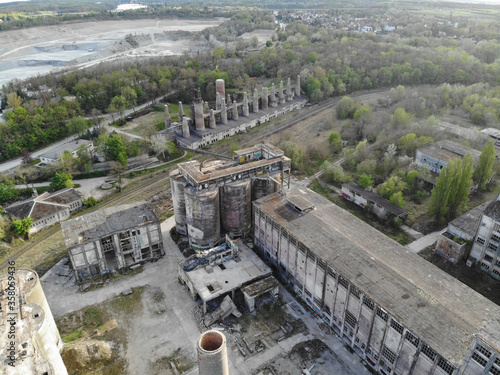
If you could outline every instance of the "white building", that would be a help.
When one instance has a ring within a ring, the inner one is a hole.
[[[59,146],[52,149],[43,154],[39,155],[40,161],[43,163],[48,165],[56,163],[58,161],[65,151],[69,151],[75,158],[77,156],[77,152],[80,146],[83,145],[88,149],[88,151],[92,153],[94,150],[94,146],[92,141],[82,140],[76,140],[78,141],[73,141]]]

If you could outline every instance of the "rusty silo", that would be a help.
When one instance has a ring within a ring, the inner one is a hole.
[[[197,346],[199,370],[199,375],[229,375],[229,370],[227,352],[227,347],[225,335],[221,332],[216,330],[209,330],[200,335]]]
[[[251,225],[251,187],[250,180],[247,180],[235,182],[221,187],[221,217],[222,229],[227,233],[231,233],[237,236],[244,236],[249,232]]]
[[[275,182],[268,176],[260,176],[252,179],[252,201],[268,195],[274,193],[276,190]]]
[[[189,185],[185,187],[185,195],[186,217],[189,241],[193,249],[198,250],[203,250],[208,249],[217,245],[220,239],[220,222],[219,199],[219,192],[218,188],[200,190]]]

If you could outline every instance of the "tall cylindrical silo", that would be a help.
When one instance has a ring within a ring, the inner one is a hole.
[[[198,190],[197,188],[190,186],[185,186],[185,193],[186,219],[188,226],[187,226],[189,241],[192,248],[196,250],[204,250],[215,246],[219,243],[220,237],[220,221],[219,198],[219,192],[218,188]]]
[[[234,234],[236,236],[244,236],[249,232],[251,225],[251,187],[250,180],[246,180],[242,181],[236,182],[221,187],[221,222],[223,231]]]
[[[171,172],[170,177],[172,196],[174,208],[175,221],[176,225],[176,232],[183,235],[187,235],[186,218],[186,214],[185,197],[184,190],[187,183],[185,179],[182,175],[178,174],[178,170],[177,169]]]
[[[214,330],[209,330],[200,335],[197,346],[199,370],[199,375],[229,375],[226,338],[222,332]]]
[[[268,195],[274,193],[276,190],[274,181],[268,176],[259,176],[261,177],[256,177],[252,179],[252,201]]]

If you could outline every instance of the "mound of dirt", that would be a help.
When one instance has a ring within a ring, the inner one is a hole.
[[[87,340],[73,343],[71,343],[64,345],[61,355],[69,373],[77,372],[90,366],[87,365],[92,364],[94,367],[96,363],[100,362],[104,364],[112,359],[112,349],[110,345],[107,341],[93,340]]]

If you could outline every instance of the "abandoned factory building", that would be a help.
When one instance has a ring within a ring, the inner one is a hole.
[[[153,259],[164,255],[162,235],[159,220],[153,212],[145,203],[137,203],[106,208],[63,222],[61,226],[66,246],[77,281],[82,281],[101,274],[132,266],[141,262]]]
[[[292,189],[285,194],[278,192],[253,201],[254,248],[263,258],[300,297],[359,354],[364,357],[380,374],[451,375],[500,374],[500,307],[485,298],[428,262],[354,216],[315,193]]]

